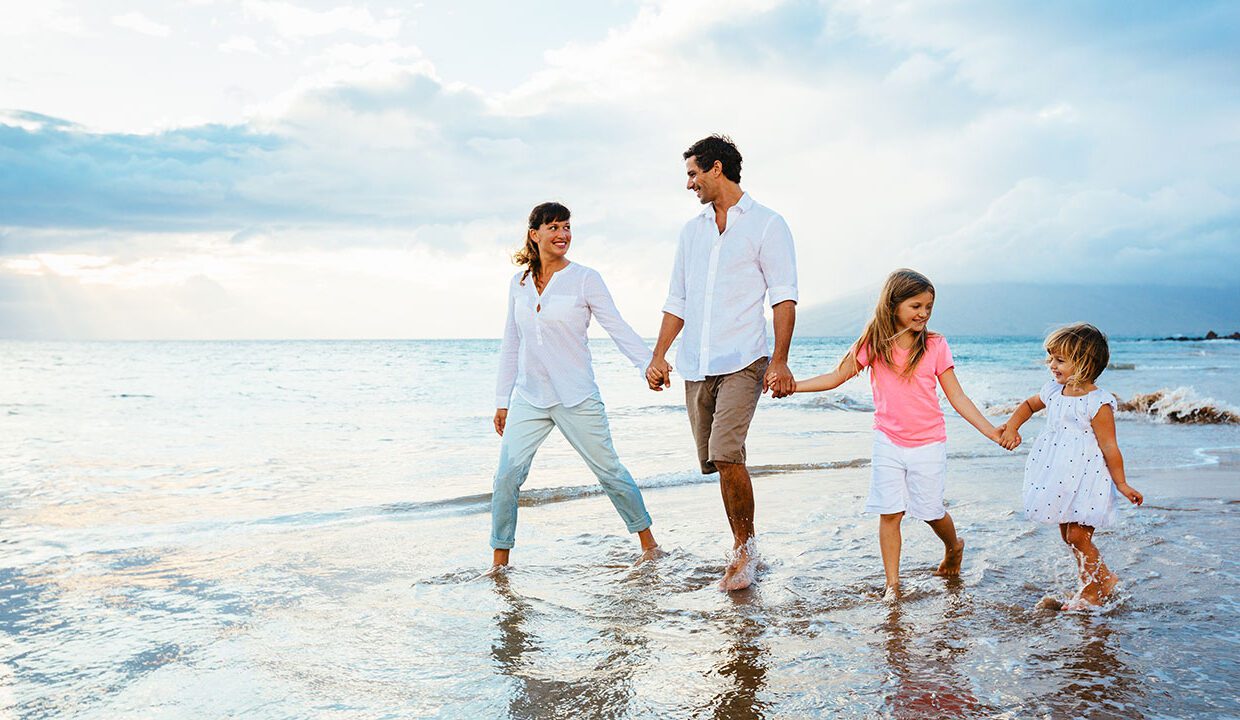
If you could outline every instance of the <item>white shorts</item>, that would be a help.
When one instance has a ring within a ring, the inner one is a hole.
[[[883,432],[876,430],[873,448],[871,489],[865,508],[866,512],[889,514],[902,512],[918,520],[931,521],[941,518],[947,513],[943,502],[946,469],[946,442],[938,442],[916,447],[905,447],[895,444]]]

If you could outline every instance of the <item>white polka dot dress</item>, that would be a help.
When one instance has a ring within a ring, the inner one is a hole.
[[[1116,500],[1120,496],[1110,476],[1090,422],[1104,404],[1116,407],[1114,395],[1099,388],[1081,397],[1063,396],[1063,386],[1051,380],[1038,393],[1047,407],[1047,424],[1034,443],[1026,463],[1024,489],[1024,505],[1027,518],[1037,522],[1054,524],[1077,523],[1094,527],[1102,527],[1113,523]]]

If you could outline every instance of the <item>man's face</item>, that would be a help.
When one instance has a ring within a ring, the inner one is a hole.
[[[704,170],[698,165],[696,156],[690,156],[685,162],[688,179],[685,187],[695,193],[701,204],[712,203],[718,194],[719,179],[722,175],[721,164],[717,161],[710,170]]]

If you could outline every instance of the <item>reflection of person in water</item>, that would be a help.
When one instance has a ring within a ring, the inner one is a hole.
[[[507,575],[500,574],[495,577],[495,590],[508,606],[496,616],[499,634],[492,646],[492,655],[499,673],[514,680],[514,688],[510,696],[508,717],[517,720],[540,718],[583,718],[624,716],[630,712],[629,704],[634,699],[633,672],[644,665],[647,636],[633,633],[633,629],[642,625],[641,617],[653,617],[652,609],[643,605],[633,606],[634,595],[627,595],[621,602],[626,606],[604,615],[607,625],[600,629],[600,636],[609,641],[609,651],[596,659],[587,658],[591,666],[575,680],[564,666],[563,658],[550,653],[542,657],[542,643],[528,628],[539,619],[539,613],[529,602],[511,589]]]
[[[1059,673],[1073,680],[1039,700],[1039,705],[1028,710],[1056,717],[1114,718],[1118,720],[1140,720],[1145,716],[1138,709],[1148,704],[1143,682],[1120,658],[1116,640],[1111,638],[1114,631],[1104,624],[1093,622],[1093,618],[1083,617],[1079,629],[1079,638],[1064,638],[1067,642],[1056,645],[1052,655],[1039,655],[1037,659],[1060,668]]]
[[[886,700],[884,710],[893,718],[918,718],[991,716],[994,710],[985,706],[970,692],[967,679],[961,677],[951,663],[960,647],[953,645],[955,624],[945,623],[943,632],[925,636],[917,636],[912,627],[903,621],[901,604],[891,604],[886,622],[879,627],[885,634],[884,647],[887,664],[895,681],[894,691]]]
[[[765,659],[766,650],[759,641],[765,625],[750,617],[736,617],[727,630],[733,635],[733,641],[726,649],[726,657],[713,670],[732,685],[716,694],[710,703],[714,717],[720,720],[730,720],[736,718],[763,718],[766,703],[758,699],[758,695],[766,686],[767,669]]]

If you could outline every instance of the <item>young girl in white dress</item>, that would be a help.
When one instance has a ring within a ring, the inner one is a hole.
[[[1109,363],[1109,352],[1106,336],[1092,324],[1080,323],[1057,329],[1044,340],[1052,379],[1037,394],[1024,401],[1002,427],[1001,445],[1010,450],[1020,444],[1019,427],[1035,413],[1047,408],[1047,423],[1030,451],[1025,468],[1024,501],[1026,516],[1035,522],[1059,524],[1062,540],[1072,547],[1081,581],[1080,592],[1066,607],[1098,606],[1108,599],[1119,580],[1108,568],[1092,540],[1095,529],[1113,523],[1115,502],[1121,496],[1140,506],[1144,496],[1126,482],[1122,457],[1116,442],[1114,415],[1116,404],[1115,396],[1093,384]]]

